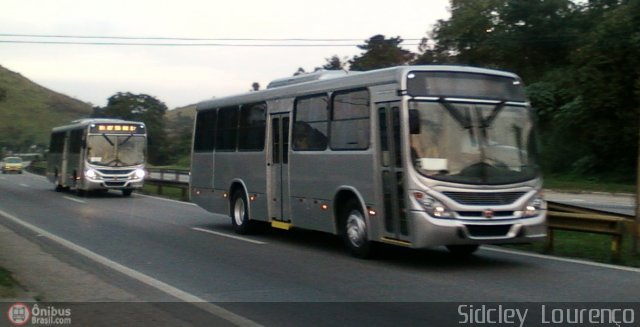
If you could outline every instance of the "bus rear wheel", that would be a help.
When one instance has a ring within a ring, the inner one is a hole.
[[[241,190],[236,190],[233,194],[231,202],[231,217],[232,223],[234,230],[237,234],[246,234],[250,232],[251,226],[251,222],[249,218],[247,199],[245,193]]]
[[[359,202],[354,199],[346,203],[342,212],[343,233],[342,234],[347,248],[350,253],[355,256],[363,259],[370,258],[373,254],[373,246],[372,242],[368,240],[367,225],[363,211]]]

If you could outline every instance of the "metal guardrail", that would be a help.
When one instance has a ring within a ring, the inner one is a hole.
[[[147,175],[145,179],[145,184],[157,186],[157,194],[162,195],[165,187],[177,188],[181,190],[181,198],[184,202],[189,200],[188,192],[189,188],[189,170],[169,169],[151,168],[147,168]]]
[[[592,233],[610,235],[612,236],[611,250],[612,254],[612,260],[617,261],[621,258],[622,245],[623,235],[628,234],[636,238],[638,227],[634,216],[581,207],[562,203],[548,201],[548,210],[547,214],[548,220],[548,237],[544,248],[548,252],[552,251],[554,240],[554,230],[563,230]]]

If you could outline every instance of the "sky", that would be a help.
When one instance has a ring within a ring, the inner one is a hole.
[[[403,48],[415,52],[420,39],[426,36],[438,19],[449,19],[448,0],[399,0],[390,2],[337,0],[228,0],[224,1],[206,0],[157,1],[124,0],[97,1],[93,0],[2,0],[0,15],[0,65],[20,74],[45,87],[97,106],[105,106],[109,97],[119,92],[151,95],[164,102],[171,109],[218,97],[247,92],[256,81],[264,88],[271,80],[292,75],[301,67],[307,71],[323,65],[334,55],[349,59],[364,52],[357,47],[376,34],[404,38]],[[24,42],[55,42],[111,43],[108,45],[23,43]],[[155,43],[172,44],[163,46],[141,45],[116,45],[112,43]],[[72,38],[68,36],[115,37],[119,38]],[[292,46],[295,44],[310,44],[323,46]],[[289,41],[292,39],[305,39],[313,41]]]

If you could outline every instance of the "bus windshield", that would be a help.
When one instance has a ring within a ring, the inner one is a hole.
[[[532,117],[527,106],[502,102],[490,103],[483,101],[449,102],[442,99],[436,101],[411,101],[409,109],[412,122],[410,141],[413,164],[417,171],[426,177],[449,182],[475,184],[507,184],[525,181],[537,177],[538,170],[535,158],[535,143]]]
[[[139,165],[145,163],[146,141],[146,137],[142,136],[126,135],[109,135],[104,134],[100,135],[89,135],[87,142],[87,158],[90,164],[103,166],[118,167]]]

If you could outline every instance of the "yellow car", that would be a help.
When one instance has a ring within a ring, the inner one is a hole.
[[[3,159],[2,164],[2,173],[5,174],[9,172],[15,172],[21,174],[22,174],[23,164],[22,159],[18,157],[7,157]]]

